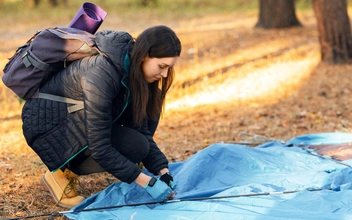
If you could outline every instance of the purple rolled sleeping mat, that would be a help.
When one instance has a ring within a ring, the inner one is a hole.
[[[82,30],[84,30],[90,33],[95,34],[95,33],[98,29],[104,20],[107,14],[107,12],[105,11],[97,5],[89,2],[84,2],[69,25],[69,27],[76,28]]]

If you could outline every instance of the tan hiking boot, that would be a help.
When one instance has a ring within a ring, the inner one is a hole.
[[[85,198],[82,196],[78,195],[77,190],[77,185],[80,185],[79,181],[77,178],[78,176],[71,171],[67,169],[63,172],[60,170],[53,172],[47,171],[43,177],[42,176],[41,182],[47,189],[52,195],[56,203],[60,206],[66,208],[71,208],[81,203]]]

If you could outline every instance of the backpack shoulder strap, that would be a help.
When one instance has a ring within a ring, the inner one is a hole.
[[[84,102],[60,96],[53,95],[51,94],[43,93],[39,93],[38,97],[36,98],[40,98],[54,101],[67,103],[70,104],[74,104],[67,108],[69,113],[72,113],[78,111],[82,109],[84,109]]]

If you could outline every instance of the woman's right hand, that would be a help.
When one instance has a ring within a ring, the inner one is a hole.
[[[145,187],[145,188],[149,195],[150,195],[159,202],[165,201],[171,199],[173,199],[175,194],[174,193],[172,189],[164,182],[157,178],[153,177],[152,177],[149,182]]]
[[[164,182],[154,177],[151,177],[143,173],[140,173],[140,174],[136,179],[134,182],[139,185],[146,189],[149,195],[150,195],[159,202],[160,202],[174,198],[175,194],[171,188]]]

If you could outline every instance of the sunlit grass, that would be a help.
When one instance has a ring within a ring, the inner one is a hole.
[[[4,153],[12,151],[10,150],[19,149],[21,146],[24,150],[27,146],[23,140],[23,136],[21,126],[22,128],[22,121],[20,120],[8,120],[4,121],[0,121],[0,130],[4,133],[6,133],[6,136],[2,135],[0,135],[0,141],[1,145],[0,150],[3,154]],[[10,148],[1,147],[1,146],[13,146]]]
[[[233,35],[230,39],[225,33],[222,37],[221,34],[214,31],[213,39],[211,41],[219,42],[223,41],[228,43],[221,45],[216,44],[213,46],[226,46],[226,44],[233,47],[232,53],[219,54],[210,52],[207,56],[203,57],[201,62],[198,53],[191,57],[195,60],[193,64],[188,64],[188,66],[181,70],[179,72],[175,83],[178,84],[195,78],[201,76],[205,76],[210,72],[215,71],[221,68],[252,61],[258,59],[276,52],[280,53],[280,50],[283,50],[295,47],[295,42],[290,42],[279,36],[280,31],[271,31],[278,34],[277,39],[269,39],[270,41],[263,40],[257,41],[257,38],[262,37],[263,30],[254,30],[248,27],[246,30],[240,29],[238,30],[234,29],[229,33]],[[204,33],[202,37],[198,32],[198,36],[192,36],[200,42],[194,41],[192,46],[187,53],[193,54],[198,51],[199,47],[204,47],[211,42],[205,41],[201,42],[200,39],[205,38],[208,33]],[[246,36],[246,44],[242,43],[242,38]],[[192,42],[192,38],[187,40],[187,43]],[[252,43],[250,43],[248,38],[252,37]],[[224,48],[224,51],[228,51],[229,48]],[[197,45],[201,43],[201,46]]]
[[[308,78],[320,60],[319,53],[316,51],[313,55],[300,60],[290,61],[275,63],[263,68],[258,68],[245,66],[236,70],[229,71],[228,75],[235,74],[240,70],[245,77],[239,77],[234,79],[230,77],[222,83],[214,84],[206,80],[204,83],[208,85],[198,89],[193,93],[184,92],[185,94],[183,97],[172,101],[166,105],[166,109],[173,109],[192,108],[199,105],[214,105],[228,103],[232,106],[249,104],[250,105],[261,105],[270,103],[274,103],[295,91],[301,84],[304,80]]]

